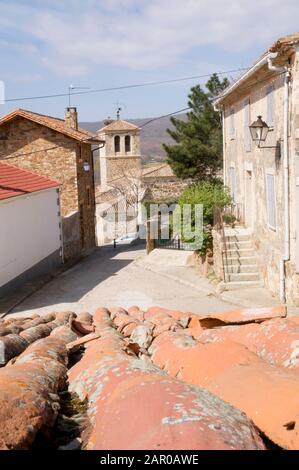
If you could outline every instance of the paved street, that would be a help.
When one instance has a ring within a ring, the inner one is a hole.
[[[10,313],[20,316],[35,312],[40,314],[52,311],[71,310],[76,312],[87,311],[93,313],[98,306],[120,306],[127,307],[136,304],[144,308],[155,305],[171,308],[206,313],[215,311],[226,310],[236,307],[212,296],[189,287],[166,277],[162,274],[153,272],[143,267],[140,259],[146,255],[143,247],[136,246],[132,247],[120,246],[115,250],[109,246],[97,250],[84,260],[49,283],[24,301]]]

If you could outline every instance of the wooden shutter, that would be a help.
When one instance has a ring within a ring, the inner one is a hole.
[[[230,173],[230,185],[231,193],[233,204],[236,204],[237,200],[237,191],[236,176],[236,172],[234,167],[230,167],[229,171]]]
[[[235,112],[234,108],[231,108],[230,113],[230,137],[233,138],[235,137]]]
[[[249,98],[244,101],[244,114],[243,118],[244,128],[244,146],[246,151],[251,151],[251,136],[249,127],[250,123],[250,102]]]
[[[267,123],[269,127],[273,127],[274,123],[274,88],[275,87],[271,86],[267,88]]]
[[[270,174],[267,174],[266,177],[267,200],[267,204],[268,222],[269,227],[276,229],[276,207],[275,186],[275,179],[274,175]]]

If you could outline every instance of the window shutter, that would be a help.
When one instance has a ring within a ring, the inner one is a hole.
[[[274,175],[268,174],[266,176],[267,196],[267,200],[268,220],[268,224],[271,228],[276,229],[276,208],[275,187],[275,179]]]
[[[230,137],[233,138],[235,137],[235,110],[232,108],[230,111]]]
[[[269,127],[273,127],[274,123],[274,88],[273,86],[269,86],[267,90],[267,123]]]
[[[245,150],[247,151],[251,151],[251,136],[249,127],[250,123],[250,101],[248,98],[244,103],[244,142]]]
[[[230,166],[229,172],[230,170],[230,185],[232,200],[233,204],[236,204],[237,198],[237,192],[236,175],[235,168],[231,167]]]

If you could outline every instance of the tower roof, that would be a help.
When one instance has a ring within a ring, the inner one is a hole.
[[[118,132],[135,131],[140,129],[139,127],[131,123],[124,120],[116,120],[99,130],[98,133],[113,133]]]

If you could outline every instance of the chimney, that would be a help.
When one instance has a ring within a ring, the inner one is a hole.
[[[77,108],[75,107],[67,107],[65,110],[65,123],[68,128],[76,130],[78,129],[78,121]]]

